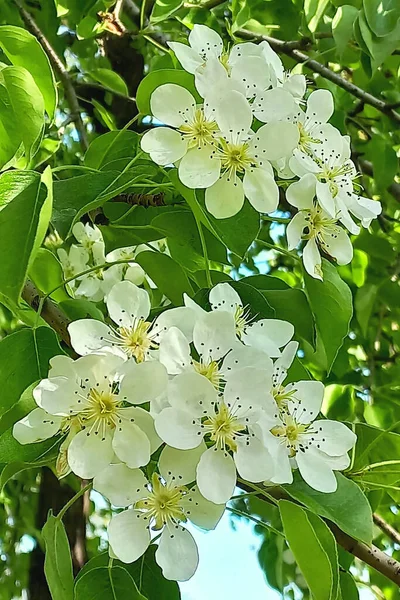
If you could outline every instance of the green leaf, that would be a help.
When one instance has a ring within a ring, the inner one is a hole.
[[[175,69],[168,69],[162,70],[161,69],[152,71],[142,79],[137,90],[136,97],[136,102],[140,115],[151,115],[150,98],[155,89],[164,84],[170,83],[182,86],[190,91],[197,102],[202,102],[201,101],[194,84],[194,76],[186,71]]]
[[[50,118],[53,119],[55,110],[57,105],[57,92],[55,80],[48,58],[40,44],[34,36],[24,29],[12,26],[2,26],[0,29],[0,45],[12,64],[16,66],[24,67],[30,74],[33,78],[43,97],[45,108]]]
[[[338,564],[337,555],[335,556],[336,545],[333,535],[323,521],[303,508],[289,501],[282,500],[278,503],[286,538],[306,581],[314,600],[336,600],[337,594]]]
[[[259,213],[253,209],[251,205],[246,201],[241,211],[233,217],[226,219],[216,219],[206,210],[204,200],[204,194],[201,189],[196,191],[186,187],[180,182],[176,169],[169,171],[168,175],[177,191],[182,195],[197,218],[229,249],[239,257],[243,257],[251,244],[257,236],[260,226],[260,222]]]
[[[342,421],[351,420],[354,418],[355,401],[355,391],[353,386],[349,385],[332,384],[325,387],[325,391],[323,403],[321,411],[328,419],[334,419]]]
[[[52,217],[52,222],[60,234],[65,238],[68,236],[73,225],[82,215],[103,205],[106,201],[122,192],[134,181],[135,177],[134,172],[129,170],[124,173],[120,173],[116,171],[107,171],[82,175],[68,179],[57,181],[54,184],[54,209]]]
[[[103,68],[98,68],[96,69],[92,69],[85,74],[90,77],[104,86],[104,87],[116,92],[124,96],[129,96],[129,92],[126,84],[122,77],[115,72],[109,69]]]
[[[44,104],[43,97],[31,74],[24,67],[10,66],[0,71],[0,79],[4,84],[8,92],[11,105],[18,120],[18,130],[25,149],[26,161],[27,165],[38,149],[40,145],[44,127]]]
[[[29,270],[29,276],[39,290],[46,294],[58,286],[63,283],[64,279],[62,267],[56,256],[49,250],[45,248],[39,248],[34,261]],[[52,298],[57,302],[70,299],[63,286],[62,286],[52,294]]]
[[[107,165],[119,159],[132,159],[137,153],[139,137],[138,134],[132,131],[124,130],[126,131],[112,131],[95,138],[91,143],[85,155],[84,164],[88,167],[100,170],[105,170]]]
[[[150,16],[150,21],[153,23],[159,23],[167,19],[178,10],[183,4],[183,0],[156,0],[152,12]]]
[[[347,336],[353,312],[351,291],[347,285],[340,277],[335,267],[327,261],[323,260],[323,265],[324,281],[316,280],[304,272],[304,278],[305,286],[310,306],[314,316],[318,331],[325,349],[326,357],[326,369],[329,372],[345,337]]]
[[[385,191],[387,187],[391,184],[398,170],[398,159],[396,153],[391,144],[391,143],[382,137],[374,136],[372,140],[368,143],[368,151],[367,155],[371,160],[373,164],[373,171],[374,181],[381,192]]]
[[[370,545],[373,538],[373,531],[372,512],[367,499],[357,484],[345,477],[340,473],[336,473],[338,485],[337,491],[328,494],[316,491],[305,483],[297,472],[295,475],[294,484],[283,486],[291,497],[300,502],[313,512],[334,522],[341,529],[353,537]]]
[[[275,312],[273,308],[269,303],[261,292],[247,283],[246,279],[228,282],[236,290],[240,297],[244,306],[251,310],[252,315],[257,315],[257,318],[275,318]]]
[[[369,321],[377,298],[378,288],[375,284],[368,283],[361,287],[357,290],[354,303],[356,316],[362,332],[365,338],[367,336]]]
[[[366,19],[364,11],[360,11],[358,21],[361,35],[371,57],[371,65],[374,72],[397,47],[400,34],[400,23],[394,30],[383,37],[376,36],[371,29],[369,24]]]
[[[145,251],[138,254],[136,258],[136,262],[141,265],[144,270],[154,282],[163,294],[168,297],[175,306],[181,306],[183,303],[183,294],[185,293],[192,297],[195,294],[193,288],[185,272],[179,264],[167,255],[157,252]]]
[[[398,461],[400,454],[400,435],[389,431],[384,430],[362,423],[355,424],[355,432],[357,436],[357,441],[354,453],[354,463],[352,467],[352,478],[359,477],[360,485],[366,485],[370,489],[378,488],[388,486],[397,485],[400,481],[400,466],[397,462],[388,465],[385,461]],[[376,465],[383,462],[383,464],[370,469],[370,465]],[[354,473],[360,473],[357,477]]]
[[[339,57],[341,57],[346,49],[349,42],[353,37],[353,26],[359,10],[353,6],[345,4],[337,9],[336,13],[332,21],[332,31]]]
[[[62,353],[55,333],[50,327],[40,327],[36,329],[22,329],[3,338],[0,342],[0,385],[1,389],[0,404],[0,415],[3,415],[17,403],[28,386],[38,380],[47,376],[49,363],[51,358]],[[0,434],[5,430],[0,428]],[[23,414],[17,418],[22,418]]]
[[[309,9],[306,13],[306,17],[309,29],[313,33],[315,32],[321,19],[323,16],[329,4],[329,0],[311,0],[304,5],[308,5]]]
[[[44,569],[47,581],[51,594],[53,600],[73,600],[73,579],[71,555],[68,539],[62,521],[53,515],[51,509],[48,518],[42,530],[42,534],[45,545],[45,558]]]
[[[60,302],[60,307],[71,320],[76,320],[88,318],[104,321],[103,313],[101,311],[96,305],[95,303],[88,300],[80,299],[73,299],[69,298]]]
[[[359,600],[359,594],[357,586],[353,577],[350,573],[344,572],[340,572],[340,588],[343,600]]]
[[[137,586],[125,567],[119,566],[114,566],[110,567],[99,567],[92,569],[84,574],[77,582],[75,588],[75,600],[125,600],[129,597],[129,600],[146,600],[145,596],[139,593]]]
[[[155,553],[158,547],[154,544],[151,544],[145,553],[135,562],[128,564],[124,564],[117,560],[113,560],[113,568],[117,567],[123,567],[129,574],[135,583],[140,593],[148,600],[180,600],[180,592],[177,582],[165,579],[162,574],[161,569],[155,560]],[[109,566],[109,555],[107,551],[92,558],[83,568],[78,574],[76,580],[76,589],[80,580],[91,570]],[[127,595],[123,600],[128,600]],[[76,596],[75,600],[79,600]]]
[[[396,29],[400,21],[400,6],[397,0],[363,0],[363,5],[368,25],[376,36],[384,37]]]
[[[205,260],[196,221],[192,213],[187,210],[174,210],[174,211],[163,213],[155,217],[151,223],[156,229],[163,232],[167,238],[167,241],[171,256],[173,258],[190,271],[197,271],[205,268]],[[227,264],[226,247],[204,227],[200,224],[203,228],[203,232],[208,253],[209,260]]]
[[[9,93],[4,85],[0,85],[0,169],[13,158],[17,151],[21,143],[20,131],[17,119],[10,101]]]
[[[5,197],[1,199],[7,203],[0,212],[0,294],[17,304],[30,266],[34,258],[34,251],[43,240],[37,237],[44,228],[42,212],[47,212],[46,200],[47,196],[47,191],[45,186],[42,182],[39,174],[32,172],[25,172],[12,171],[3,174],[0,179],[0,193],[6,189]]]

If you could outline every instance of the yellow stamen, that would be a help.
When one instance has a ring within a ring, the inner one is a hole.
[[[182,500],[188,494],[188,489],[184,486],[179,487],[166,484],[163,484],[159,476],[155,472],[152,477],[152,490],[147,497],[137,502],[134,508],[144,511],[150,519],[154,519],[155,522],[154,529],[158,530],[163,528],[163,526],[169,523],[187,521],[182,504]]]
[[[129,357],[134,357],[137,362],[143,362],[149,349],[156,348],[156,345],[149,334],[149,330],[152,324],[141,319],[137,319],[132,327],[120,327],[118,330],[118,336],[120,339],[120,345]]]
[[[207,119],[202,109],[199,108],[195,110],[193,119],[187,122],[179,128],[179,130],[187,140],[189,148],[193,148],[197,147],[200,148],[205,145],[212,144],[215,139],[215,135],[218,131],[218,127],[215,121]]]
[[[230,411],[228,407],[223,403],[221,403],[218,408],[218,412],[213,416],[208,418],[203,424],[206,430],[210,435],[210,439],[215,442],[217,447],[224,450],[226,446],[233,451],[237,451],[236,436],[239,432],[243,432],[246,428]]]
[[[219,389],[220,381],[220,377],[218,365],[217,361],[212,361],[208,363],[193,361],[193,366],[196,372],[204,376],[213,384],[216,389]]]

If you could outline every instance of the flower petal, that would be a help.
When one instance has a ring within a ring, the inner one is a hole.
[[[224,394],[225,401],[228,407],[233,407],[236,415],[239,416],[249,410],[264,407],[268,407],[272,401],[269,393],[272,387],[272,363],[269,369],[267,364],[266,368],[261,370],[253,367],[246,367],[235,371],[228,376]]]
[[[119,374],[123,377],[120,386],[120,395],[122,399],[132,404],[141,404],[149,402],[159,396],[166,390],[168,382],[168,376],[165,367],[157,361],[147,361],[137,364],[130,360],[125,363],[119,370]]]
[[[317,432],[314,437],[318,449],[331,456],[341,456],[348,452],[355,444],[357,440],[357,437],[354,432],[343,423],[330,420],[321,420],[316,422],[315,422],[313,427]]]
[[[234,314],[238,306],[242,306],[242,302],[239,295],[229,283],[219,283],[213,287],[210,291],[209,296],[209,300],[212,310],[219,310],[228,311]]]
[[[28,444],[40,441],[45,440],[57,434],[60,428],[62,420],[62,416],[56,416],[50,415],[44,410],[40,408],[36,408],[22,419],[14,424],[13,429],[13,437],[21,444]]]
[[[218,57],[221,55],[223,48],[223,44],[222,39],[218,33],[213,29],[201,24],[195,24],[189,35],[189,41],[190,45],[200,56],[204,60],[210,57]]]
[[[165,367],[169,375],[176,375],[181,373],[190,368],[192,360],[190,353],[190,346],[188,340],[180,330],[176,327],[171,327],[167,333],[163,337],[160,343],[159,352],[159,360]]]
[[[194,74],[197,68],[203,64],[203,61],[196,50],[185,44],[178,42],[167,42],[168,45],[172,50],[175,53],[176,57],[185,71]]]
[[[311,173],[302,176],[300,180],[291,184],[286,191],[286,198],[289,203],[300,210],[306,209],[311,209],[313,206],[313,201],[316,191],[316,185],[317,181],[315,175]]]
[[[168,393],[169,401],[172,407],[184,411],[192,417],[200,417],[212,411],[214,405],[217,401],[217,391],[210,381],[205,377],[195,372],[187,372],[176,376],[169,384]]]
[[[117,464],[112,464],[107,467],[96,476],[93,481],[93,488],[107,498],[115,507],[125,507],[132,504],[147,495],[147,480],[143,473],[140,469],[131,469],[122,463]]]
[[[203,432],[199,422],[195,420],[188,412],[170,407],[166,407],[155,418],[155,427],[158,434],[168,445],[181,450],[187,450],[195,448],[202,442],[203,436]]]
[[[335,201],[333,197],[331,192],[329,183],[324,183],[317,180],[316,187],[316,193],[319,203],[324,210],[332,217],[336,218],[336,210]]]
[[[337,487],[337,481],[331,466],[328,462],[325,462],[322,454],[312,447],[310,447],[304,452],[297,452],[296,457],[296,461],[301,475],[307,484],[315,490],[326,493],[331,493],[336,491]]]
[[[260,159],[273,160],[278,160],[285,157],[289,157],[297,146],[299,141],[299,132],[298,128],[295,124],[284,121],[279,121],[263,125],[257,132],[251,141],[251,145],[254,149],[256,154]]]
[[[247,440],[242,438],[238,438],[237,450],[234,456],[235,464],[240,476],[245,480],[256,483],[270,479],[274,475],[275,469],[275,465],[270,454],[267,449],[257,437],[248,437]]]
[[[183,138],[179,132],[167,127],[156,127],[144,133],[141,142],[141,148],[144,152],[148,153],[153,161],[160,165],[168,165],[174,163],[182,158],[187,153],[187,141]]]
[[[169,446],[165,446],[161,453],[158,463],[158,468],[161,475],[167,483],[174,481],[176,484],[183,485],[194,482],[196,478],[196,468],[201,456],[207,448],[203,441],[195,448],[187,450],[180,450]]]
[[[153,416],[146,410],[138,407],[130,407],[122,409],[124,417],[128,414],[130,419],[134,418],[134,422],[146,435],[150,443],[150,454],[152,454],[161,446],[162,442],[155,429],[154,420]]]
[[[197,482],[200,493],[207,499],[216,504],[221,504],[227,502],[232,495],[236,484],[236,470],[234,462],[230,455],[214,446],[202,454],[197,469]]]
[[[263,91],[256,97],[252,106],[255,117],[265,123],[276,121],[281,121],[289,119],[293,119],[295,115],[299,112],[299,108],[294,99],[292,94],[280,87],[265,91]]]
[[[156,333],[156,341],[160,342],[170,327],[177,327],[186,337],[189,342],[191,342],[193,338],[193,330],[196,318],[195,310],[186,306],[182,307],[172,308],[164,311],[156,319],[152,328],[152,333]]]
[[[164,124],[174,127],[179,127],[189,120],[192,120],[196,106],[196,101],[190,92],[185,88],[179,85],[170,83],[161,85],[155,89],[151,96],[150,101],[151,111],[155,118]]]
[[[116,426],[112,443],[112,447],[118,458],[131,468],[136,468],[147,465],[150,460],[151,450],[150,440],[141,428],[139,424],[136,424],[136,411],[141,409],[129,408],[120,409],[121,418]]]
[[[138,287],[134,284],[128,281],[122,281],[113,286],[107,299],[107,309],[112,320],[120,327],[131,327],[136,319],[146,319],[150,312],[151,303],[147,291]]]
[[[318,415],[322,405],[324,390],[324,385],[319,381],[306,380],[288,384],[285,388],[285,391],[289,391],[296,390],[293,397],[296,402],[289,404],[289,411],[294,414],[298,422],[306,424],[311,423]]]
[[[222,370],[225,375],[225,378],[229,378],[236,371],[246,367],[253,367],[261,370],[265,369],[272,374],[272,359],[263,351],[253,347],[240,344],[238,344],[224,359]]]
[[[113,335],[110,327],[101,321],[93,319],[80,319],[69,324],[68,328],[68,332],[70,336],[72,348],[80,355],[83,356],[100,349],[107,345],[112,346],[113,344]]]
[[[210,530],[215,529],[225,510],[225,504],[216,504],[204,498],[200,493],[197,487],[195,485],[189,492],[188,496],[184,497],[185,513],[191,522],[205,530]]]
[[[175,525],[164,529],[155,555],[156,561],[162,569],[163,576],[167,579],[177,581],[186,581],[192,577],[197,568],[199,559],[197,546],[193,537],[189,531],[179,525]]]
[[[207,145],[202,147],[192,149],[187,152],[180,162],[178,170],[179,177],[182,183],[191,189],[203,188],[207,188],[213,185],[219,179],[221,165],[220,160],[214,156],[212,146]]]
[[[286,234],[288,246],[288,251],[295,249],[299,244],[302,238],[305,229],[309,227],[310,223],[308,217],[309,215],[309,211],[301,211],[294,215],[294,216],[288,224],[286,230]]]
[[[237,214],[243,206],[244,198],[243,184],[237,177],[233,178],[229,178],[229,174],[225,174],[213,185],[206,190],[205,197],[205,202],[207,210],[217,219],[223,219],[231,217]]]
[[[241,83],[245,89],[245,94],[247,98],[252,98],[257,94],[268,88],[271,84],[270,74],[268,69],[266,69],[265,62],[261,56],[241,56],[236,59],[231,69],[231,78]]]
[[[234,316],[231,312],[220,310],[206,313],[198,319],[193,332],[193,339],[195,348],[205,361],[212,360],[217,360],[223,356],[237,344]]]
[[[336,259],[339,265],[344,265],[350,263],[353,257],[353,246],[345,230],[338,226],[335,226],[328,230],[327,229],[321,234],[324,244],[324,250]]]
[[[44,379],[33,389],[33,396],[37,405],[51,415],[69,416],[71,412],[79,407],[79,400],[81,400],[81,394],[82,390],[76,382],[65,377],[54,377],[50,379]]]
[[[215,114],[217,123],[222,133],[227,140],[237,143],[239,139],[244,139],[250,130],[253,118],[252,112],[249,103],[243,95],[237,91],[233,90],[229,90],[220,100],[217,105]]]
[[[110,433],[106,431],[103,438],[101,434],[96,435],[94,431],[91,433],[83,429],[73,438],[68,449],[68,462],[72,471],[77,475],[83,479],[90,479],[94,477],[110,464],[114,456],[114,452],[112,446],[112,438]]]
[[[136,561],[146,550],[150,543],[150,535],[148,527],[148,522],[139,511],[132,509],[128,509],[112,517],[108,529],[108,535],[109,543],[118,559],[125,563],[130,563]]]
[[[302,99],[306,91],[306,79],[304,75],[300,74],[294,74],[289,76],[289,78],[284,82],[282,87],[287,91],[288,91],[297,99]]]
[[[281,354],[279,349],[290,341],[294,333],[294,328],[292,324],[282,320],[276,319],[262,319],[247,327],[242,337],[242,341],[246,344],[257,348],[267,353],[272,358],[277,357]]]
[[[334,111],[334,105],[332,93],[330,91],[323,89],[319,89],[312,92],[308,98],[307,102],[306,117],[312,121],[316,121],[320,123],[326,123],[332,115]]]
[[[246,169],[243,181],[243,187],[245,195],[256,210],[262,213],[269,213],[275,211],[278,205],[279,199],[279,190],[273,176],[264,169],[258,168]]]
[[[316,243],[315,238],[311,238],[306,244],[303,251],[303,263],[307,273],[313,277],[318,279],[323,280],[322,270],[321,265],[321,257]]]

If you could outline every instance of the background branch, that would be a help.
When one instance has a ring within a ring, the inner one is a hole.
[[[88,145],[86,130],[82,118],[78,101],[72,81],[66,68],[61,60],[30,14],[24,8],[20,0],[13,0],[19,11],[21,17],[30,33],[35,36],[46,53],[64,88],[65,96],[71,112],[71,118],[74,123],[79,136],[80,143],[83,151],[87,151]]]
[[[373,519],[375,524],[394,542],[400,546],[400,533],[379,515],[377,513],[373,513]]]

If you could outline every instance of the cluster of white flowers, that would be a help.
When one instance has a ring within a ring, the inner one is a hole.
[[[313,91],[305,101],[306,80],[303,75],[285,73],[281,60],[265,40],[259,44],[245,42],[234,45],[229,52],[224,51],[222,39],[215,31],[203,25],[195,24],[189,36],[189,45],[173,42],[169,43],[183,69],[193,74],[197,91],[204,101],[199,105],[187,88],[174,84],[162,84],[153,93],[150,101],[152,114],[165,126],[156,127],[145,133],[141,142],[142,149],[159,165],[177,165],[180,180],[189,188],[205,188],[205,203],[208,211],[216,218],[228,218],[240,212],[246,197],[255,209],[262,213],[272,213],[278,208],[279,194],[276,176],[282,180],[299,179],[287,187],[287,200],[298,212],[288,226],[287,233],[289,249],[296,248],[302,240],[306,241],[303,256],[305,268],[311,276],[322,279],[320,248],[340,264],[348,264],[352,258],[352,246],[343,226],[356,235],[360,227],[351,219],[353,214],[365,228],[381,213],[380,202],[360,196],[357,171],[350,157],[350,140],[328,122],[334,110],[332,93],[323,89]]]
[[[90,319],[75,320],[69,327],[72,346],[81,358],[58,356],[51,360],[48,378],[41,381],[33,391],[37,407],[14,426],[14,436],[22,444],[33,443],[59,435],[61,439],[57,468],[60,477],[71,471],[83,479],[93,479],[93,487],[106,496],[114,506],[125,509],[112,517],[108,529],[110,554],[125,562],[136,561],[148,547],[154,530],[161,532],[155,557],[166,578],[183,581],[191,577],[197,568],[198,552],[194,539],[184,525],[188,520],[205,529],[214,529],[234,491],[238,475],[243,483],[290,484],[293,480],[292,470],[296,468],[311,487],[322,492],[334,492],[338,486],[334,471],[348,468],[348,452],[356,442],[355,434],[343,423],[318,418],[325,388],[321,382],[308,380],[285,384],[288,370],[296,356],[298,344],[292,340],[294,329],[290,323],[275,319],[253,319],[232,286],[227,283],[217,284],[209,293],[210,311],[205,310],[188,297],[184,297],[184,306],[165,310],[153,321],[149,320],[150,302],[147,292],[129,281],[120,281],[113,286],[106,299],[110,324]],[[144,473],[149,473],[153,473],[149,482]]]
[[[145,278],[145,274],[141,266],[134,261],[135,256],[139,253],[142,247],[127,247],[114,250],[106,255],[104,242],[101,231],[95,225],[85,224],[78,222],[72,227],[72,233],[79,244],[72,244],[67,252],[64,248],[58,248],[57,253],[62,266],[65,279],[77,277],[68,284],[70,290],[74,297],[98,302],[106,298],[114,284],[122,280],[128,280],[140,286]],[[75,277],[80,273],[94,267],[117,261],[123,259],[133,259],[125,264],[115,264],[108,267],[99,269],[82,276]]]

